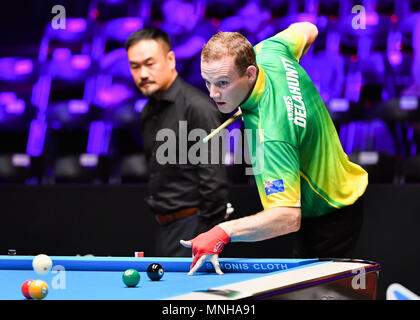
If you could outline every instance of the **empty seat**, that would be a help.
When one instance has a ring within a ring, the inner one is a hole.
[[[52,183],[107,183],[110,173],[110,168],[108,159],[100,156],[88,154],[74,154],[72,155],[68,155],[56,158],[54,162],[52,176]]]
[[[136,153],[138,154],[133,154],[125,156],[120,159],[119,170],[119,175],[122,183],[142,183],[147,182],[148,176],[148,172],[146,158],[143,153]]]
[[[404,160],[403,169],[403,178],[405,183],[420,183],[420,155],[414,155],[416,156],[409,157]]]
[[[44,159],[41,157],[32,157],[28,155],[23,153],[24,154],[4,154],[0,155],[0,183],[16,183],[37,184],[42,182],[42,178],[44,171]]]
[[[363,167],[368,173],[370,183],[394,183],[398,182],[399,164],[396,157],[385,153],[381,153],[373,151],[363,151],[359,152],[356,152],[350,155],[349,159]]]

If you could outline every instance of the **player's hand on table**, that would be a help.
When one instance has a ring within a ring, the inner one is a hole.
[[[223,249],[226,244],[231,240],[229,236],[221,227],[217,226],[206,232],[199,235],[193,239],[188,241],[180,240],[181,245],[188,248],[192,248],[193,256],[193,261],[189,271],[188,275],[192,275],[202,266],[205,261],[210,261],[214,267],[217,274],[223,274],[220,268],[218,257],[219,254]]]

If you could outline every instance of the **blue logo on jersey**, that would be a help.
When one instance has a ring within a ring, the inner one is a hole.
[[[264,183],[264,187],[265,189],[266,195],[274,194],[275,193],[284,192],[284,184],[282,179],[277,180]]]

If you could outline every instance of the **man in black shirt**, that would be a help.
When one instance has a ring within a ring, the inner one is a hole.
[[[227,184],[225,168],[221,161],[212,165],[210,160],[197,163],[190,158],[188,152],[191,146],[200,142],[203,136],[197,137],[196,141],[189,141],[188,133],[195,129],[201,129],[205,135],[221,124],[221,116],[216,107],[206,94],[184,82],[175,70],[176,63],[169,36],[158,28],[147,27],[133,33],[126,42],[127,53],[133,78],[138,88],[149,100],[142,112],[140,121],[144,147],[149,170],[148,194],[146,201],[154,214],[159,225],[159,233],[156,240],[156,256],[191,256],[191,251],[178,245],[179,239],[192,238],[223,221],[227,206]],[[221,154],[221,150],[209,150],[210,145],[206,145],[206,154],[199,159],[210,159],[213,151]]]

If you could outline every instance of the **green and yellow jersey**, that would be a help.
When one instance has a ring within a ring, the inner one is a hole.
[[[342,147],[336,130],[329,114],[314,84],[298,62],[307,49],[305,35],[300,32],[286,30],[261,42],[254,47],[259,68],[258,78],[249,97],[241,106],[245,129],[246,129],[251,159],[254,159],[253,168],[258,190],[264,209],[281,206],[301,207],[302,217],[320,216],[332,211],[352,204],[364,193],[368,183],[368,173],[358,165],[350,162]]]

